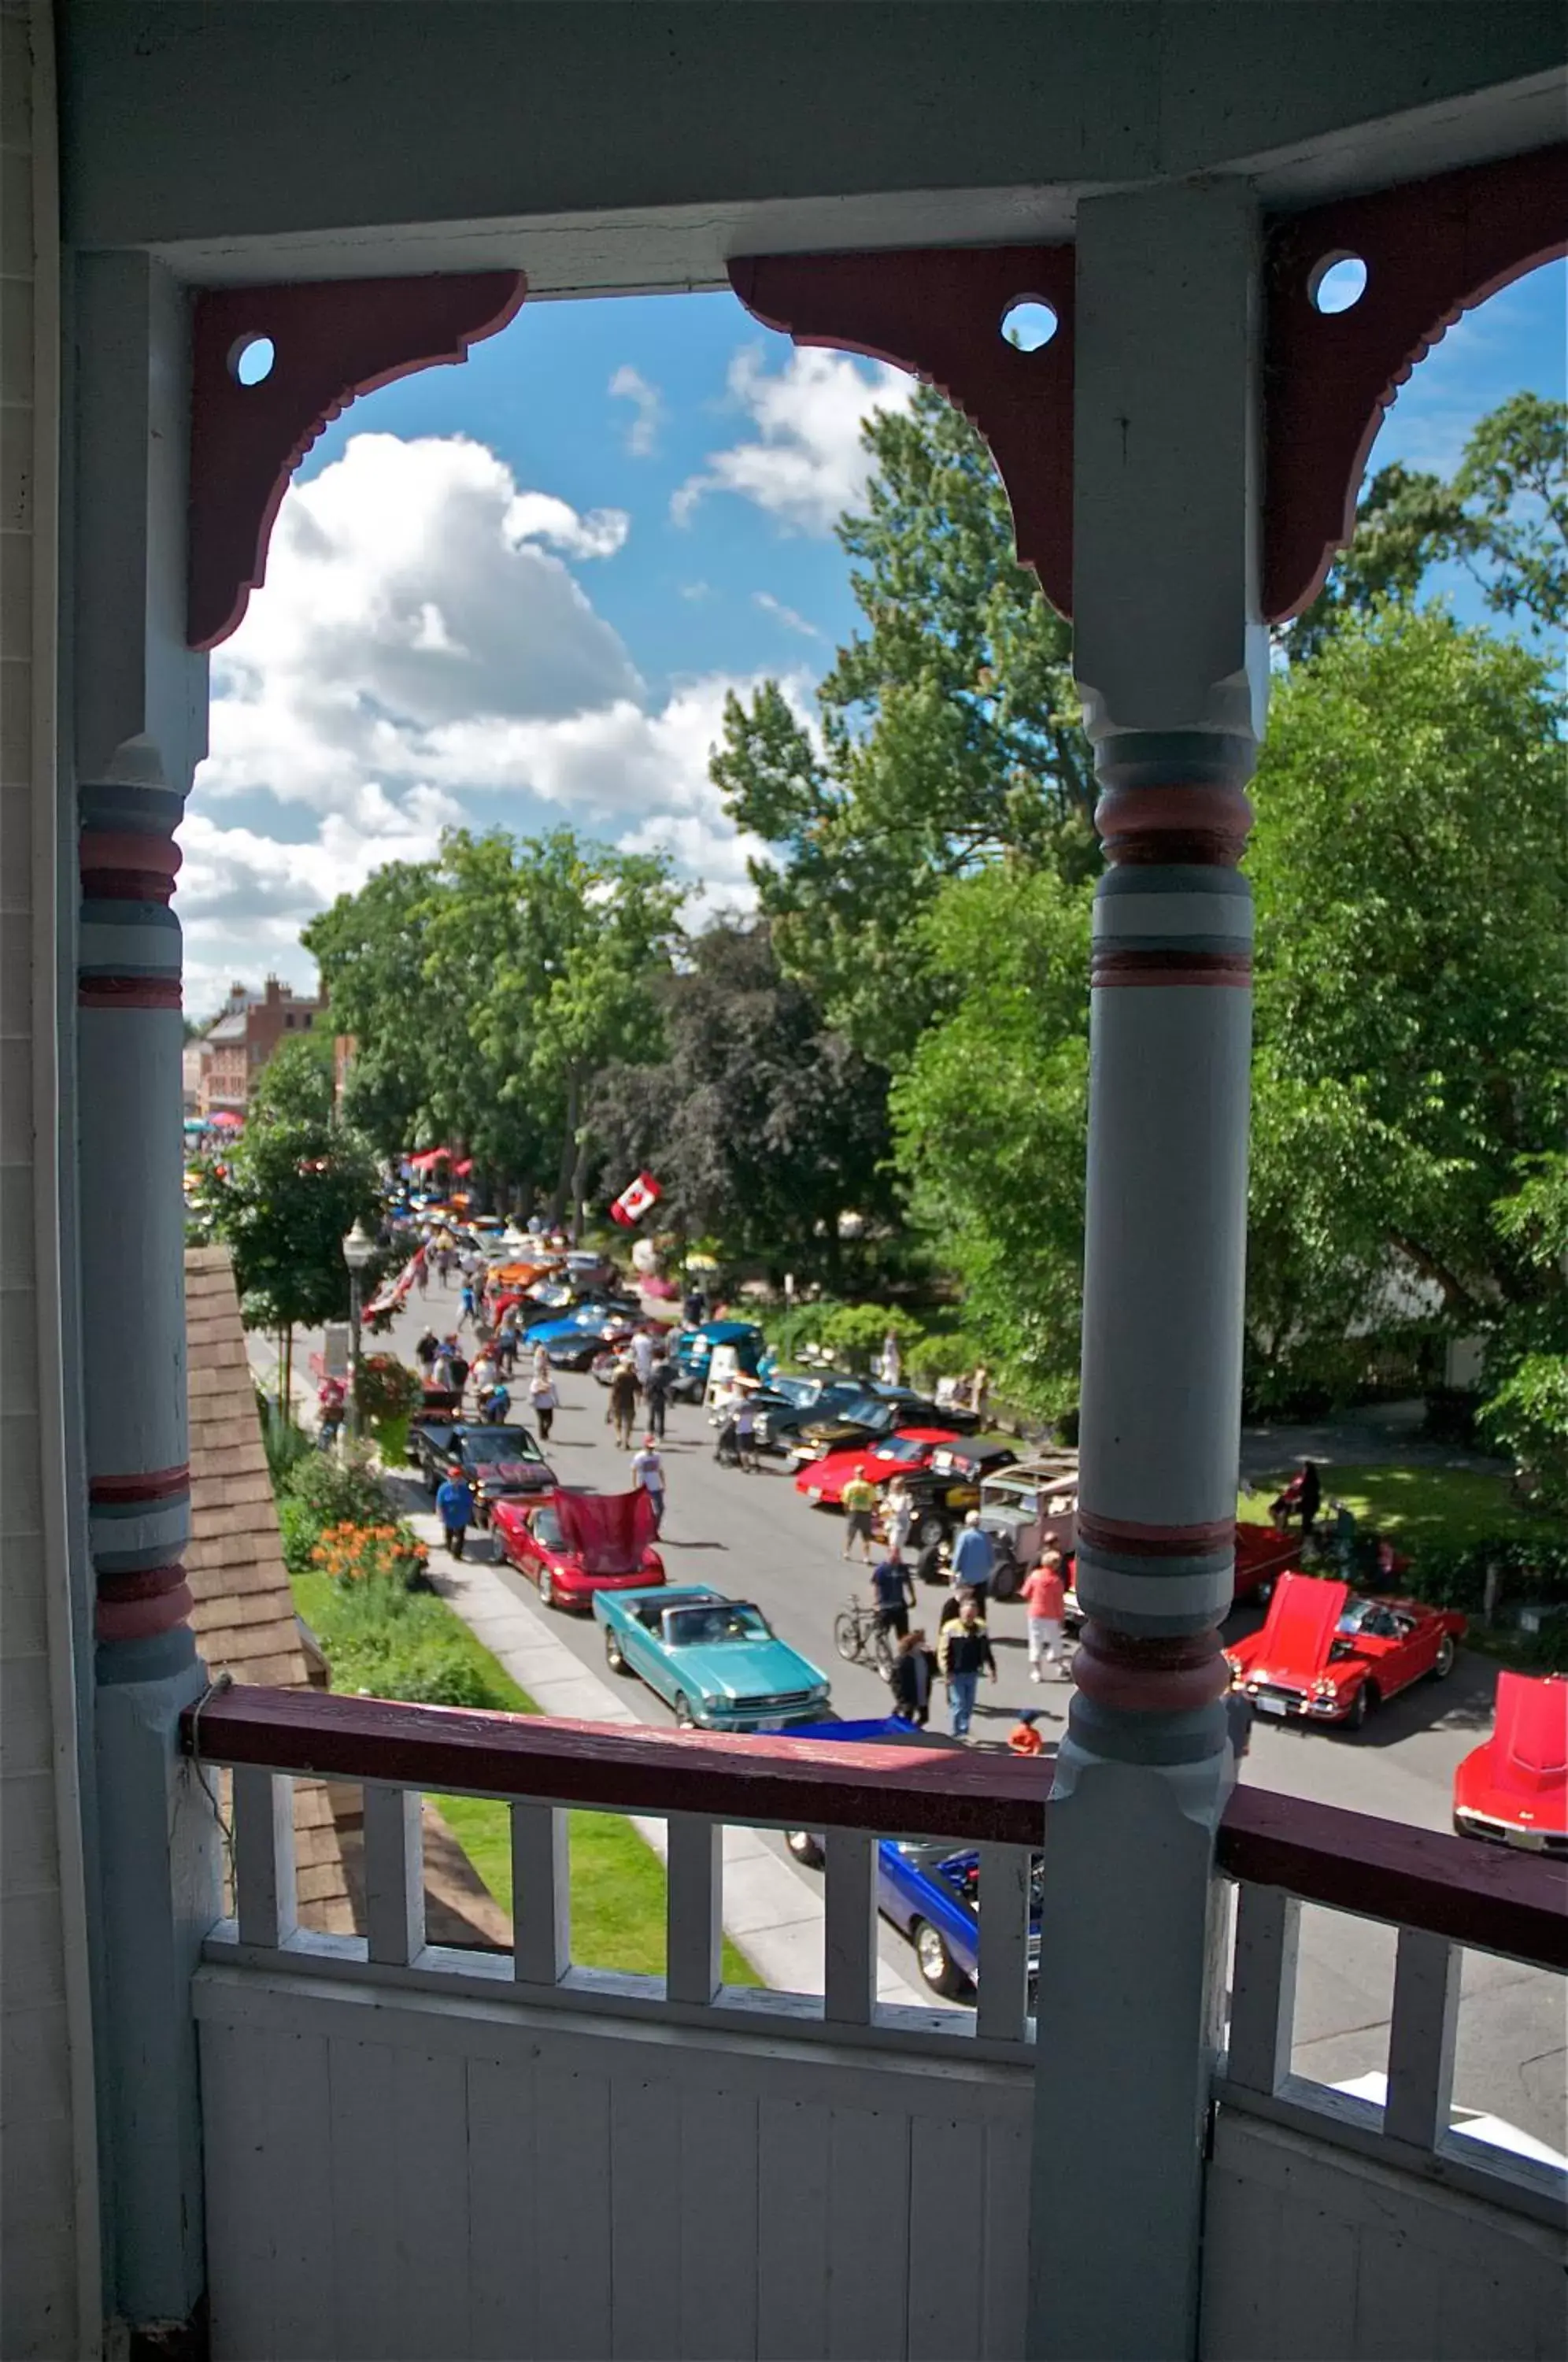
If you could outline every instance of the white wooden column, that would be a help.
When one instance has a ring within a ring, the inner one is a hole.
[[[1220,1912],[1212,1866],[1213,1836],[1231,1777],[1217,1627],[1231,1598],[1244,1265],[1252,912],[1238,864],[1251,815],[1244,793],[1261,729],[1267,650],[1257,615],[1257,223],[1246,189],[1226,184],[1086,200],[1077,212],[1074,593],[1077,671],[1103,794],[1096,817],[1108,858],[1095,911],[1077,1588],[1087,1615],[1070,1716],[1047,1816],[1032,2201],[1031,2356],[1172,2362],[1196,2352],[1203,2137],[1214,2047]]]

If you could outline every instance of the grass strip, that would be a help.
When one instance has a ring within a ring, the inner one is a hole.
[[[579,1965],[653,1976],[665,1973],[667,1879],[663,1864],[627,1818],[605,1813],[575,1810],[569,1816],[572,1958]],[[290,1577],[296,1607],[319,1639],[333,1667],[336,1687],[395,1697],[425,1687],[415,1650],[424,1635],[439,1635],[439,1666],[469,1675],[473,1695],[493,1709],[532,1715],[540,1709],[443,1599],[428,1593],[410,1595],[409,1678],[387,1677],[388,1654],[365,1650],[358,1603],[345,1601],[328,1576],[310,1572]],[[502,1801],[437,1794],[432,1799],[489,1891],[509,1915],[513,1907],[509,1810]],[[764,1981],[727,1937],[723,1942],[722,1971],[725,1983],[756,1987]],[[375,1684],[359,1677],[373,1672],[381,1678]]]

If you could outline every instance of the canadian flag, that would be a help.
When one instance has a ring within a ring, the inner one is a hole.
[[[609,1207],[610,1217],[622,1226],[633,1227],[650,1210],[662,1194],[660,1187],[652,1175],[644,1169]]]

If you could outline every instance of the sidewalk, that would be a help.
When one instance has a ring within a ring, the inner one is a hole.
[[[415,1513],[411,1521],[422,1539],[432,1544],[430,1575],[436,1589],[541,1709],[553,1716],[643,1727],[626,1695],[585,1667],[543,1623],[544,1613],[519,1600],[496,1566],[473,1560],[453,1561],[442,1546],[439,1521],[428,1514]],[[820,1994],[823,1989],[823,1908],[820,1886],[774,1853],[759,1832],[740,1827],[723,1830],[723,1929],[768,1985],[778,1990]],[[930,1996],[905,1982],[885,1960],[880,1960],[878,1994],[884,2003],[929,2008]],[[663,1819],[635,1816],[634,1825],[662,1860],[667,1858],[667,1827]]]

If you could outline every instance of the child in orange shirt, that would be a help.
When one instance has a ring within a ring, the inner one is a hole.
[[[1020,1757],[1034,1757],[1043,1752],[1044,1741],[1036,1726],[1038,1717],[1034,1709],[1024,1709],[1020,1712],[1016,1725],[1009,1735],[1008,1745],[1010,1751]]]

